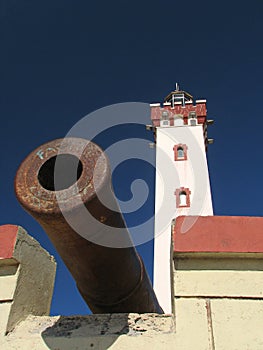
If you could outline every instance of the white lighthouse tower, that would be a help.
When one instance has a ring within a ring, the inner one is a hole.
[[[175,218],[182,215],[193,215],[202,216],[213,215],[209,176],[206,155],[207,144],[212,142],[212,139],[207,139],[207,125],[213,121],[207,119],[206,100],[198,100],[194,101],[192,96],[188,93],[179,89],[176,83],[176,89],[167,96],[162,106],[158,103],[150,105],[152,125],[155,131],[156,141],[156,171],[155,204],[155,231],[154,254],[154,289],[161,306],[167,314],[172,312],[172,251],[171,228]],[[183,228],[186,235],[191,221],[187,220],[187,224]]]

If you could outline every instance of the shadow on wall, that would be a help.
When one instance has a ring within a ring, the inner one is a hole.
[[[58,349],[68,350],[81,349],[97,349],[101,350],[108,349],[117,339],[121,335],[131,333],[128,321],[128,314],[99,314],[95,315],[67,317],[62,315],[51,327],[45,329],[41,335],[45,343],[49,349],[57,350]]]

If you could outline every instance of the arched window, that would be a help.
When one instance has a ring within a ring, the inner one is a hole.
[[[174,153],[174,160],[177,161],[182,161],[187,160],[187,145],[183,144],[176,144],[178,145],[174,145],[173,149]]]
[[[187,204],[187,196],[185,191],[181,191],[179,194],[179,206],[186,206]]]
[[[162,120],[168,120],[169,119],[169,115],[168,111],[163,111],[162,114]]]
[[[177,150],[177,158],[184,158],[184,151],[182,147],[178,147]]]
[[[191,111],[190,113],[189,111],[188,121],[188,125],[193,126],[199,125],[198,124],[197,116],[195,111]]]
[[[179,208],[183,208],[190,207],[190,196],[191,192],[189,188],[186,188],[182,187],[175,190],[176,202],[176,207]]]
[[[183,126],[184,124],[184,122],[183,115],[179,114],[175,114],[174,117],[174,126]]]
[[[189,125],[192,126],[196,126],[197,124],[197,119],[195,118],[190,118],[189,121]]]
[[[170,126],[169,113],[168,111],[163,111],[162,114],[160,122],[160,126],[163,127]]]

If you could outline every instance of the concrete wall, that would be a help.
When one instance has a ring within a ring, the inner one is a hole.
[[[241,256],[238,260],[234,257],[226,256],[220,258],[216,256],[204,257],[192,257],[185,255],[184,258],[175,258],[174,283],[174,311],[176,319],[176,331],[182,349],[229,349],[263,349],[263,263],[263,258]],[[191,335],[189,338],[189,330],[191,330]]]
[[[0,349],[6,350],[51,349],[55,350],[110,349],[138,349],[227,350],[263,350],[263,344],[263,218],[227,217],[208,216],[204,217],[187,218],[192,224],[186,233],[183,228],[186,217],[177,218],[173,230],[173,262],[172,266],[173,278],[173,314],[160,315],[154,314],[112,314],[65,317],[33,316],[47,314],[50,303],[50,294],[53,284],[53,278],[48,279],[48,275],[54,273],[54,263],[52,258],[30,237],[20,227],[7,225],[4,229],[0,227],[0,291],[1,295],[0,308]],[[45,290],[49,291],[45,299],[40,297]],[[43,268],[42,263],[50,268],[49,272]],[[38,261],[42,270],[30,271],[38,268]],[[33,265],[24,263],[24,259]],[[25,275],[30,276],[30,282]],[[44,284],[43,277],[48,284]]]
[[[16,349],[25,350],[31,349],[38,350],[46,349],[61,350],[82,350],[92,349],[97,350],[114,349],[118,350],[131,349],[143,350],[148,349],[156,350],[173,349],[175,343],[174,320],[172,315],[138,314],[107,314],[105,315],[94,315],[78,317],[63,317],[59,316],[55,317],[30,317],[19,325],[15,330],[4,338],[0,339],[0,348],[4,350]]]
[[[49,315],[50,307],[52,296],[55,276],[56,264],[54,260],[39,244],[39,243],[26,233],[21,227],[13,225],[4,225],[0,227],[0,334],[4,334],[11,331],[18,323],[26,318],[29,314],[38,315]]]
[[[28,235],[21,227],[13,225],[0,226],[0,349],[6,350],[15,349],[33,350],[50,349],[58,350],[85,349],[126,349],[131,348],[144,349],[148,347],[155,349],[172,348],[175,340],[174,325],[174,315],[138,314],[112,314],[66,317],[58,316],[54,317],[44,316],[49,314],[54,282],[56,265],[53,258],[40,246],[38,242]]]
[[[180,349],[210,349],[214,350],[263,349],[263,222],[263,218],[231,217],[196,217],[195,224],[186,232],[182,231],[182,227],[185,217],[178,218],[174,228],[174,310],[176,326],[176,334],[177,340],[180,344]]]

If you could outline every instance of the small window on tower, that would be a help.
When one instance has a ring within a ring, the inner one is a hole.
[[[190,113],[189,111],[188,121],[188,125],[192,126],[196,126],[198,123],[196,122],[198,122],[196,114],[196,112],[192,111]]]
[[[175,114],[174,117],[174,126],[184,126],[184,122],[183,115],[181,114]]]
[[[187,196],[185,191],[181,191],[179,195],[179,206],[186,206],[187,204]]]
[[[177,188],[175,192],[176,200],[176,206],[177,208],[186,207],[190,207],[190,197],[191,191],[187,188],[182,187],[178,189]]]
[[[187,160],[187,146],[184,144],[178,144],[173,147],[174,153],[174,160],[177,161],[182,161]]]
[[[163,127],[170,126],[169,114],[168,111],[163,111],[162,114],[160,122],[160,126]]]
[[[164,120],[168,120],[169,115],[168,111],[163,111],[162,114],[162,119]]]
[[[178,147],[177,152],[177,158],[184,158],[184,151],[182,147]]]

